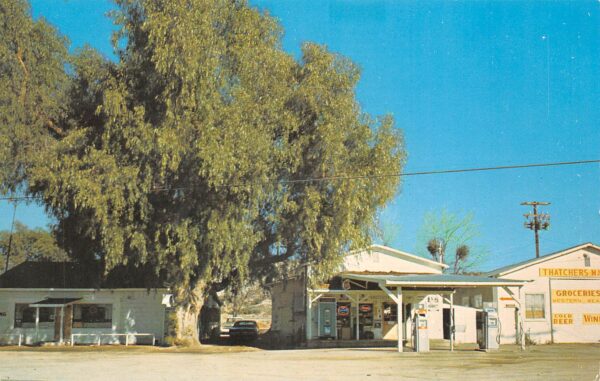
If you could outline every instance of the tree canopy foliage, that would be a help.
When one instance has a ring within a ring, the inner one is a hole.
[[[0,231],[0,259],[1,271],[4,271],[7,257],[10,254],[8,265],[8,269],[12,268],[25,261],[56,261],[58,262],[68,260],[66,253],[59,247],[54,237],[49,231],[40,228],[32,229],[16,220],[14,226],[14,231]]]
[[[57,124],[63,115],[64,95],[69,82],[65,69],[68,57],[65,39],[58,35],[54,28],[43,19],[35,21],[30,16],[28,4],[23,0],[0,0],[0,194],[12,193],[25,184],[28,170],[35,160],[43,156],[42,152],[54,143],[53,137],[60,131]]]
[[[119,60],[113,63],[87,47],[71,58],[68,86],[53,102],[39,104],[41,122],[9,121],[14,130],[27,129],[54,136],[53,142],[27,171],[28,192],[41,198],[56,220],[61,245],[78,261],[101,261],[107,271],[119,265],[144,267],[176,289],[176,301],[183,310],[178,318],[178,334],[191,334],[203,292],[251,277],[268,280],[278,268],[277,262],[311,263],[316,276],[332,271],[346,250],[367,245],[375,225],[376,211],[395,195],[399,177],[379,175],[401,172],[405,157],[401,135],[390,117],[372,118],[361,110],[354,94],[360,71],[350,60],[328,51],[326,47],[310,43],[304,44],[299,61],[281,49],[281,28],[274,19],[239,0],[117,0],[118,10],[113,16],[120,29],[114,38]],[[64,41],[46,26],[45,36],[55,45],[38,42],[56,56],[50,68],[63,63]],[[23,75],[16,62],[8,75],[14,83],[7,98],[19,100]],[[36,75],[62,91],[62,77],[41,69]],[[28,16],[22,2],[20,11],[2,6],[4,20]],[[8,53],[13,61],[26,37],[15,33],[13,47]],[[48,130],[48,120],[57,128]],[[181,316],[191,316],[189,325]]]

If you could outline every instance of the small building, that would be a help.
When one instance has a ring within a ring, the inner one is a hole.
[[[167,289],[158,287],[153,283],[151,288],[146,278],[129,273],[116,273],[106,277],[100,277],[101,273],[75,263],[41,262],[25,262],[0,275],[0,343],[16,344],[20,343],[29,344],[44,342],[71,342],[72,338],[77,343],[152,343],[165,340],[165,322],[167,310],[163,302]]]
[[[475,289],[488,293],[498,292],[491,290],[501,287],[509,289],[517,300],[518,290],[524,282],[514,280],[485,277],[450,275],[442,274],[447,265],[381,245],[373,245],[369,249],[347,253],[338,272],[324,284],[314,287],[308,286],[307,275],[308,269],[302,273],[271,285],[272,305],[272,334],[278,335],[282,342],[294,344],[305,342],[309,345],[324,340],[354,341],[369,340],[383,344],[386,339],[395,344],[402,350],[401,342],[411,342],[413,332],[413,316],[426,311],[429,339],[449,339],[451,347],[454,342],[476,342],[475,309],[467,306],[455,306],[453,302],[456,290]]]
[[[537,343],[583,343],[600,341],[600,247],[591,243],[585,243],[574,247],[494,270],[487,274],[498,279],[508,278],[528,281],[522,289],[524,305],[524,333],[531,340]],[[505,290],[499,289],[496,293],[481,294],[477,298],[490,301],[497,305],[502,326],[501,343],[514,343],[517,338],[518,327],[515,322],[515,317],[517,305]],[[468,301],[467,295],[464,302]]]

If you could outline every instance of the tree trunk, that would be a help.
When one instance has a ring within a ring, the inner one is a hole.
[[[199,309],[195,306],[187,305],[177,306],[175,313],[176,315],[176,328],[175,332],[176,344],[190,346],[199,345],[198,324],[200,313]]]
[[[177,292],[176,305],[169,317],[169,337],[168,342],[173,345],[190,346],[195,346],[200,344],[199,335],[199,322],[201,307],[204,300],[204,285],[197,285],[193,291],[180,292]],[[182,296],[185,292],[189,295],[190,292],[193,294],[192,298],[183,298]]]

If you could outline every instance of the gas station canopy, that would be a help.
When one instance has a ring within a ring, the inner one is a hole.
[[[458,288],[481,287],[489,286],[492,287],[522,287],[527,281],[494,278],[481,276],[460,275],[438,274],[404,275],[372,274],[365,275],[348,273],[342,275],[342,277],[358,281],[363,281],[376,283],[385,286],[408,288],[446,288],[453,289]]]

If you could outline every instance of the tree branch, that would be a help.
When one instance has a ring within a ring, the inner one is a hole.
[[[29,72],[23,60],[23,53],[21,48],[20,45],[17,49],[16,56],[19,63],[23,70],[24,74],[24,78],[23,82],[21,86],[20,100],[23,105],[25,102],[26,92],[27,88],[27,84],[29,77]]]

